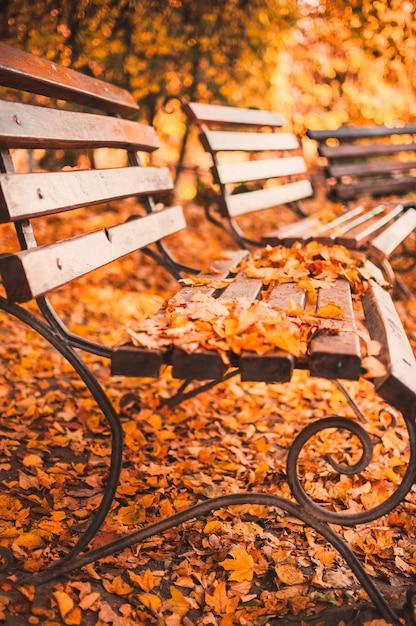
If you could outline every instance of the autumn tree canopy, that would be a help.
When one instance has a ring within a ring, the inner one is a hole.
[[[142,115],[151,120],[164,96],[173,93],[202,101],[268,107],[282,111],[297,132],[305,128],[352,123],[400,123],[413,120],[416,113],[416,70],[413,63],[416,51],[416,8],[412,0],[353,0],[348,3],[336,0],[213,0],[208,3],[198,0],[65,0],[57,1],[2,0],[0,4],[1,38],[4,42],[47,57],[131,89],[141,106]]]

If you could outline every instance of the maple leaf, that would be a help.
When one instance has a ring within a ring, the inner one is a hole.
[[[222,615],[229,614],[234,612],[239,602],[239,597],[237,596],[231,598],[227,596],[226,582],[221,580],[215,588],[213,594],[205,593],[205,600],[206,604],[214,609],[215,613]]]
[[[231,550],[233,558],[228,558],[219,563],[223,568],[231,572],[228,580],[240,582],[244,580],[252,580],[254,573],[254,561],[252,556],[243,548],[233,546]]]
[[[163,602],[163,610],[169,610],[174,614],[182,617],[188,613],[191,608],[198,608],[198,604],[193,598],[189,597],[183,595],[182,592],[173,586],[171,586],[170,589],[171,594],[171,598],[170,598]]]

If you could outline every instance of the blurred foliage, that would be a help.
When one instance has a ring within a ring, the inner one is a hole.
[[[8,44],[49,58],[62,64],[128,88],[139,102],[141,118],[156,124],[165,145],[161,158],[170,162],[183,161],[184,156],[177,139],[186,133],[181,117],[167,116],[162,121],[157,114],[166,95],[175,94],[199,101],[276,109],[283,114],[292,130],[302,136],[306,128],[335,127],[344,124],[380,124],[397,125],[414,120],[416,116],[416,4],[411,0],[311,0],[183,0],[0,0],[0,39]]]

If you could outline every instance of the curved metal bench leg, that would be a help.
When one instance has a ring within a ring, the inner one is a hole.
[[[97,403],[108,423],[111,433],[112,447],[108,479],[102,499],[100,504],[87,528],[67,554],[59,560],[49,565],[47,569],[51,571],[58,569],[64,563],[71,563],[74,559],[89,543],[102,525],[113,502],[116,490],[118,485],[122,462],[123,444],[123,433],[119,418],[106,394],[86,365],[74,350],[66,343],[41,320],[22,307],[8,302],[0,296],[0,308],[20,320],[39,334],[61,354],[71,365],[83,381]]]

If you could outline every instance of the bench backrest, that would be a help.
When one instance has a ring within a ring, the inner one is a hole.
[[[318,154],[326,160],[324,168],[327,185],[328,196],[333,200],[345,202],[367,195],[375,198],[402,195],[416,191],[416,142],[413,138],[416,134],[416,124],[410,124],[394,128],[385,126],[351,127],[347,126],[332,130],[308,130],[306,134],[310,138],[318,142]]]
[[[235,219],[245,214],[285,204],[297,204],[302,200],[312,195],[313,191],[307,172],[305,161],[302,155],[298,138],[292,132],[284,132],[280,129],[285,123],[283,117],[278,113],[265,110],[206,104],[181,102],[182,108],[189,122],[197,126],[200,140],[205,150],[211,154],[213,182],[220,187],[217,199],[221,214],[228,220],[235,233],[242,236]]]
[[[13,223],[16,229],[18,241],[15,250],[8,250],[0,257],[0,272],[8,299],[14,302],[22,302],[41,297],[60,286],[133,251],[149,245],[183,228],[186,223],[180,206],[167,207],[156,211],[153,194],[171,192],[173,185],[168,168],[147,166],[142,164],[160,144],[154,127],[127,118],[138,116],[138,107],[131,94],[123,89],[0,43],[0,86],[5,87],[0,104],[0,224]],[[85,231],[75,234],[71,230],[71,212],[64,217],[65,232],[56,235],[59,240],[51,240],[54,228],[40,225],[40,238],[37,231],[38,225],[49,216],[69,211],[86,206],[82,221]],[[46,151],[40,165],[21,168],[16,164],[21,151]],[[109,202],[117,202],[117,209],[123,204],[123,210],[111,212],[113,223],[100,224],[100,211]],[[118,160],[115,167],[108,164],[97,165],[97,148],[107,148]],[[63,167],[57,167],[55,158],[47,160],[50,149],[64,156]],[[126,198],[133,198],[137,201],[120,203]],[[66,168],[65,158],[72,159]],[[49,240],[45,244],[45,231]]]

